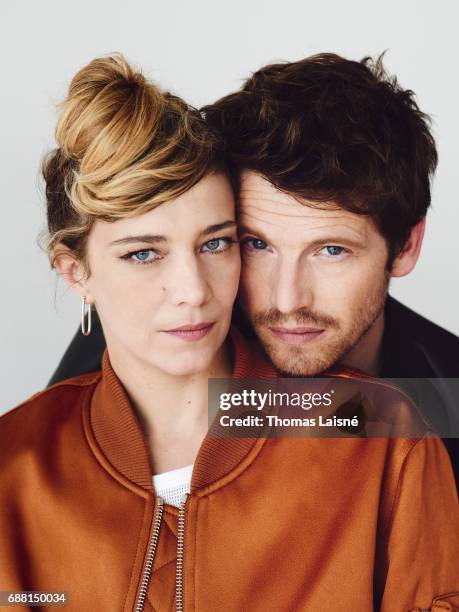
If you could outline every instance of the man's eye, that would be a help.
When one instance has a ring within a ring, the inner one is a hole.
[[[259,250],[263,250],[267,248],[268,244],[264,241],[260,239],[250,238],[252,239],[247,239],[243,241],[245,245],[249,247],[250,249]]]
[[[231,244],[236,241],[229,237],[223,237],[225,238],[212,239],[203,244],[201,248],[201,252],[217,253],[222,252],[227,250]]]
[[[322,251],[326,251],[325,255],[326,254],[335,257],[341,255],[346,252],[346,248],[345,250],[344,247],[334,246],[335,245],[331,245],[329,246],[323,247]]]

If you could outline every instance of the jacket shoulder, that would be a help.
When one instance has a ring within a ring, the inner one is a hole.
[[[386,313],[389,326],[388,332],[391,338],[391,342],[400,345],[404,342],[414,346],[419,353],[423,355],[423,359],[427,362],[434,377],[459,377],[459,337],[419,314],[389,296],[386,305]],[[422,377],[422,373],[417,375]]]
[[[389,296],[388,299],[388,309],[392,324],[398,328],[403,329],[404,333],[412,337],[421,339],[425,342],[435,342],[449,347],[454,349],[459,353],[459,337],[438,325]]]
[[[22,403],[0,416],[0,465],[2,466],[16,454],[22,451],[29,451],[33,448],[43,447],[53,443],[53,437],[58,436],[59,424],[68,423],[79,411],[79,407],[83,406],[85,396],[95,387],[101,376],[101,372],[92,372],[64,380],[36,393]]]

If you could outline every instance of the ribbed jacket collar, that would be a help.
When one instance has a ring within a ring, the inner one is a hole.
[[[93,396],[90,413],[91,426],[99,447],[112,466],[127,479],[152,492],[152,466],[147,441],[131,403],[123,386],[112,368],[106,348],[103,355],[101,377]],[[256,442],[258,438],[219,438],[206,436],[200,448],[194,466],[191,487],[191,491],[213,483],[236,467],[249,452]],[[255,343],[248,343],[234,327],[229,334],[234,356],[234,361],[232,377],[236,379],[244,378],[261,379],[275,378],[279,375]]]

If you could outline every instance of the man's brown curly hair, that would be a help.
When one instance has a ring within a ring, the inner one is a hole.
[[[221,133],[226,143],[226,152],[235,177],[243,168],[259,173],[276,187],[292,195],[309,200],[317,207],[332,202],[349,211],[370,216],[387,242],[389,249],[389,265],[404,246],[411,230],[425,215],[430,204],[430,181],[438,161],[435,142],[430,131],[430,118],[419,109],[412,91],[401,89],[395,77],[388,75],[383,66],[382,55],[374,61],[367,57],[358,62],[329,53],[312,56],[296,62],[272,64],[257,71],[246,81],[241,90],[225,97],[203,109],[209,123]]]

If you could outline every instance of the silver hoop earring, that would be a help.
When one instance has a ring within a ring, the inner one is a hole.
[[[87,304],[88,308],[86,311],[86,297],[83,295],[82,301],[81,324],[81,330],[83,335],[88,336],[91,332],[91,327],[92,323],[91,318],[91,304]],[[86,313],[87,311],[87,327],[85,324]]]

